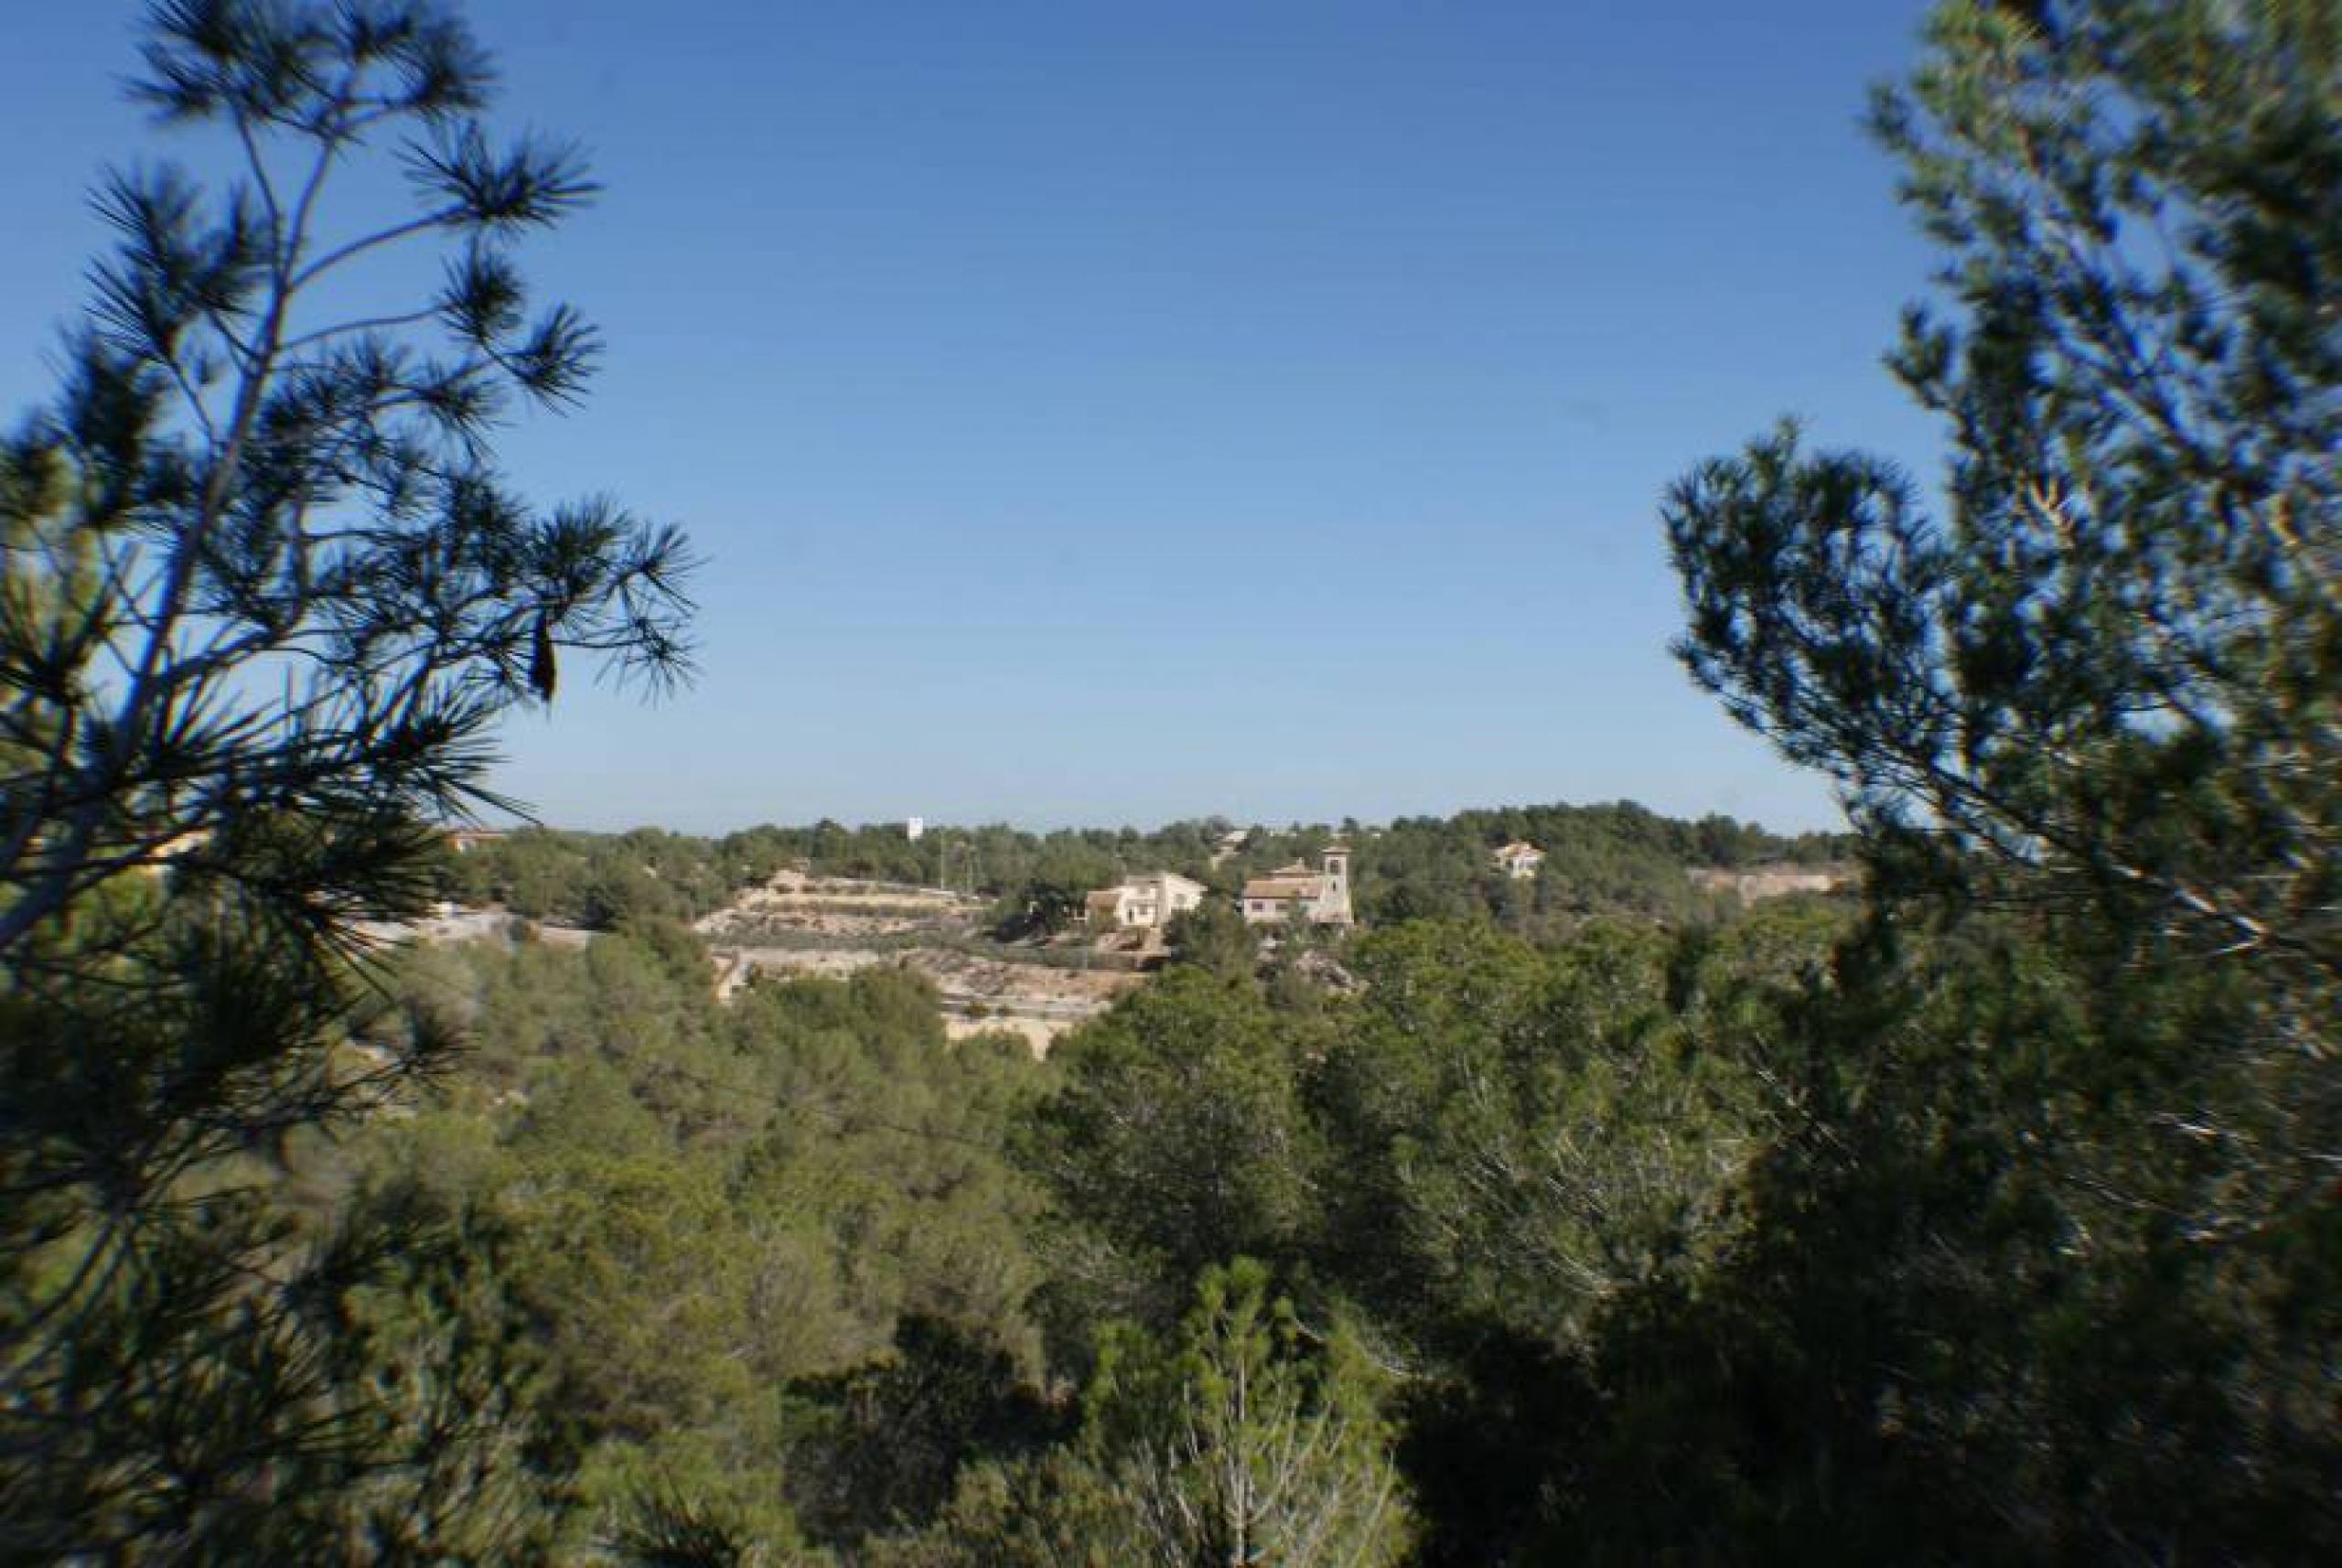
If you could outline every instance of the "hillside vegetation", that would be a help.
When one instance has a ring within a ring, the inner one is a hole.
[[[916,842],[897,824],[759,827],[712,839],[647,829],[612,835],[526,828],[443,859],[438,880],[445,896],[466,904],[500,903],[523,917],[597,929],[612,929],[630,917],[696,920],[786,870],[977,894],[1006,911],[1045,903],[1079,908],[1080,896],[1126,875],[1170,869],[1231,897],[1245,878],[1315,854],[1337,839],[1351,845],[1362,919],[1485,916],[1527,934],[1554,934],[1586,914],[1625,912],[1681,919],[1716,908],[1687,874],[1691,869],[1836,865],[1851,859],[1856,842],[1846,834],[1778,835],[1721,815],[1689,822],[1620,803],[1474,810],[1444,819],[1417,816],[1368,828],[1358,823],[1241,829],[1222,818],[1184,822],[1154,830],[1064,830],[1041,834],[1000,825],[932,828]],[[1515,839],[1533,843],[1548,855],[1539,878],[1514,884],[1492,862],[1493,851]],[[1239,830],[1246,836],[1231,853],[1222,843]]]
[[[463,1240],[442,1267],[367,1297],[384,1348],[432,1359],[478,1341],[494,1347],[495,1444],[526,1459],[500,1472],[500,1552],[575,1552],[654,1521],[671,1502],[726,1540],[852,1562],[1012,1562],[1026,1531],[1062,1531],[1113,1554],[1198,1550],[1239,1523],[1289,1561],[1393,1560],[1430,1530],[1466,1530],[1400,1461],[1402,1438],[1503,1391],[1478,1382],[1491,1334],[1559,1376],[1617,1296],[1706,1261],[1733,1227],[1724,1211],[1770,1118],[1752,1048],[1823,971],[1842,915],[1785,905],[1716,931],[1595,924],[1545,951],[1478,923],[1413,922],[1344,950],[1357,979],[1330,991],[1288,967],[1236,973],[1185,963],[1036,1060],[1014,1039],[943,1040],[931,990],[902,971],[758,983],[720,1006],[690,933],[653,923],[577,950],[479,943],[414,950],[352,1047],[389,1049],[447,1019],[465,1020],[471,1049],[438,1091],[336,1144],[303,1142],[288,1165],[325,1229],[380,1211],[427,1217]],[[1255,1447],[1274,1507],[1230,1497],[1215,1455]],[[1241,1370],[1273,1392],[1202,1411],[1187,1401]],[[1524,1469],[1507,1508],[1536,1514],[1537,1481]]]

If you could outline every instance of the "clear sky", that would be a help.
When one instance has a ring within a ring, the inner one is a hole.
[[[704,556],[697,685],[655,708],[574,682],[551,714],[513,723],[502,782],[558,824],[709,830],[820,817],[1115,824],[1220,812],[1246,821],[1370,819],[1502,802],[1632,799],[1676,814],[1724,811],[1789,829],[1834,822],[1827,789],[1733,726],[1665,652],[1681,616],[1655,514],[1668,480],[1794,412],[1820,440],[1925,460],[1932,435],[1877,366],[1929,259],[1892,199],[1894,170],[1857,128],[1867,84],[1910,64],[1922,0],[1575,0],[1398,5],[1374,0],[480,0],[466,8],[509,83],[497,121],[581,139],[609,190],[595,209],[522,253],[531,276],[598,321],[610,353],[582,412],[523,422],[501,446],[512,474],[545,500],[601,490],[688,528]],[[101,231],[84,195],[99,168],[166,145],[120,96],[141,7],[128,0],[0,0],[0,417],[39,400]]]

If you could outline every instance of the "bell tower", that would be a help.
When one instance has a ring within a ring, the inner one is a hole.
[[[1324,891],[1317,903],[1317,919],[1348,926],[1353,919],[1349,881],[1350,850],[1347,844],[1338,841],[1326,846],[1322,854]]]

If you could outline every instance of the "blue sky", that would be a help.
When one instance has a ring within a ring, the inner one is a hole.
[[[1723,811],[1789,828],[1834,821],[1827,789],[1733,726],[1665,652],[1681,616],[1655,514],[1668,480],[1793,412],[1822,440],[1925,462],[1932,434],[1877,367],[1901,303],[1923,287],[1929,259],[1892,200],[1893,169],[1857,130],[1866,85],[1910,64],[1921,0],[1493,4],[1182,0],[1182,4],[482,0],[466,9],[508,81],[497,122],[581,139],[608,192],[593,210],[522,254],[532,277],[597,320],[610,354],[582,412],[521,422],[500,448],[514,476],[543,499],[602,491],[688,528],[704,555],[698,684],[657,706],[585,687],[510,726],[503,783],[556,823],[710,830],[819,817],[1120,824],[1220,812],[1243,820],[1370,818],[1514,801],[1632,799],[1677,814]],[[0,416],[39,400],[100,233],[83,194],[101,166],[166,147],[121,98],[139,5],[12,5],[0,59]]]

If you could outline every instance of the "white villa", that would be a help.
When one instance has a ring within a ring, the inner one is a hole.
[[[1175,915],[1198,907],[1208,890],[1205,885],[1167,870],[1127,877],[1115,886],[1088,894],[1087,910],[1093,928],[1109,930],[1161,929]]]
[[[1513,841],[1494,851],[1494,858],[1499,868],[1513,880],[1532,879],[1546,858],[1544,853],[1534,845],[1524,841]]]
[[[1241,899],[1242,915],[1250,925],[1281,924],[1298,916],[1316,924],[1348,926],[1353,923],[1348,868],[1350,852],[1345,844],[1329,844],[1322,854],[1322,871],[1315,872],[1300,861],[1245,883]]]

